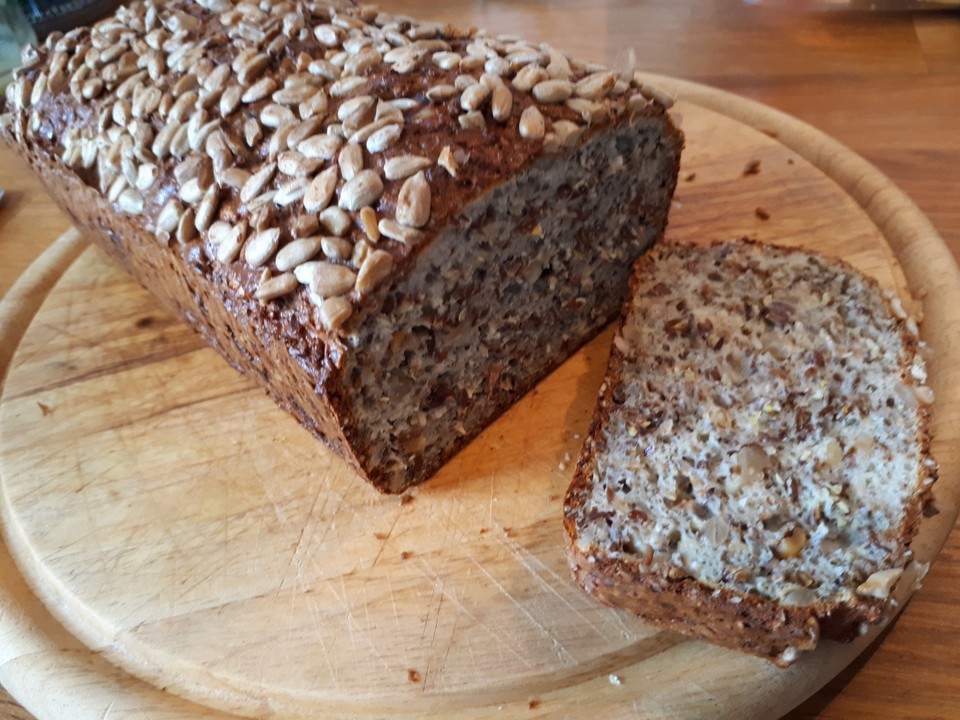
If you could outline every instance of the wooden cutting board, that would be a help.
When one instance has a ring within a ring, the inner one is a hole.
[[[379,496],[179,322],[160,311],[149,296],[75,234],[68,234],[36,263],[0,307],[0,479],[4,542],[0,549],[0,681],[39,718],[413,717],[761,717],[783,713],[823,685],[875,637],[876,632],[847,647],[828,643],[789,670],[648,627],[626,613],[597,606],[572,583],[565,564],[560,507],[606,362],[609,330],[544,381],[425,485],[401,498]],[[918,209],[871,166],[811,128],[760,105],[700,86],[657,77],[682,99],[675,108],[688,138],[668,238],[705,241],[745,235],[844,257],[924,314],[923,334],[932,347],[931,384],[937,394],[933,447],[942,469],[937,494],[941,514],[925,522],[915,547],[921,561],[934,559],[957,515],[960,480],[960,279],[947,249]]]

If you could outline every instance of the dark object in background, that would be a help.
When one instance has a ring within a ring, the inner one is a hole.
[[[120,4],[122,0],[17,0],[37,36],[41,40],[52,31],[66,32],[78,26],[90,24],[113,11]]]

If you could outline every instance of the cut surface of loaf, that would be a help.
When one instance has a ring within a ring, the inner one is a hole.
[[[841,262],[802,251],[733,240],[708,247],[664,243],[638,262],[590,431],[565,500],[564,517],[571,567],[583,588],[603,602],[630,610],[655,623],[788,666],[822,637],[848,641],[885,615],[892,591],[910,557],[909,547],[937,469],[928,453],[927,420],[932,394],[928,387],[915,323],[875,283]]]
[[[397,492],[425,478],[615,315],[625,295],[631,262],[662,235],[676,179],[683,137],[669,120],[663,95],[635,80],[633,71],[579,62],[547,45],[395,17],[372,8],[305,2],[173,1],[132,3],[90,28],[51,35],[39,49],[29,49],[7,92],[7,112],[0,117],[0,136],[27,160],[68,214],[141,283],[196,327],[230,363],[259,380],[273,397],[382,491]]]

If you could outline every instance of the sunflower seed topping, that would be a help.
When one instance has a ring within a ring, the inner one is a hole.
[[[255,298],[262,301],[269,301],[286,295],[296,290],[299,283],[293,273],[285,272],[277,276],[267,278],[262,280],[255,293]]]
[[[405,225],[420,228],[427,224],[430,215],[431,197],[431,190],[422,170],[404,181],[398,196],[396,208],[396,220]]]
[[[119,208],[125,213],[133,215],[138,215],[142,213],[145,205],[143,196],[136,190],[132,188],[125,188],[119,195],[116,202]]]
[[[530,105],[525,109],[521,115],[519,123],[519,131],[521,136],[526,139],[533,140],[539,140],[543,138],[545,131],[545,121],[543,116],[539,109],[534,105]]]
[[[310,183],[305,192],[304,199],[304,209],[309,213],[321,212],[329,204],[335,191],[339,175],[337,166],[331,166],[315,177]]]
[[[340,192],[339,207],[349,211],[357,211],[364,206],[369,205],[378,200],[382,194],[384,189],[383,183],[379,175],[374,170],[361,170],[343,186]]]
[[[343,147],[339,154],[338,161],[341,174],[346,181],[350,181],[360,172],[363,167],[363,150],[361,146],[356,144],[351,143]]]
[[[333,297],[323,300],[319,308],[319,317],[324,327],[329,331],[333,331],[339,329],[348,318],[352,315],[353,309],[351,303],[345,297]]]
[[[269,163],[252,175],[243,187],[240,194],[240,198],[242,202],[247,203],[261,193],[276,171],[276,163]]]
[[[573,93],[573,88],[571,84],[568,80],[558,79],[552,79],[540,82],[533,87],[532,93],[536,100],[540,102],[549,104],[565,102]]]
[[[296,239],[283,246],[277,253],[275,263],[278,270],[284,272],[292,270],[296,267],[310,260],[320,252],[321,246],[320,238],[315,236]]]
[[[326,208],[320,212],[318,218],[320,223],[327,232],[334,236],[341,237],[350,229],[352,222],[350,215],[339,207],[335,206],[331,206]]]
[[[216,254],[217,259],[222,263],[226,264],[235,261],[239,255],[245,239],[246,231],[245,225],[241,224],[232,228],[230,232],[225,232],[217,247]]]
[[[393,258],[388,252],[381,250],[375,250],[366,255],[360,267],[356,280],[356,288],[359,293],[366,294],[374,289],[389,275],[393,267]]]
[[[381,235],[391,239],[411,245],[421,242],[425,237],[423,233],[415,228],[404,225],[394,220],[387,218],[382,218],[378,224],[378,229]]]
[[[315,264],[309,284],[311,291],[324,298],[342,295],[352,290],[356,282],[357,274],[346,266],[321,261]]]
[[[279,245],[280,231],[278,228],[269,228],[254,235],[249,241],[244,249],[244,259],[249,266],[253,267],[260,267],[267,263],[277,250]]]

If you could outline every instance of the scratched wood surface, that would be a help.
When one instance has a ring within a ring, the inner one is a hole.
[[[0,497],[6,541],[0,554],[7,662],[1,663],[3,684],[29,700],[38,717],[201,717],[246,716],[403,717],[579,716],[589,711],[606,717],[763,716],[785,712],[832,677],[873,638],[848,646],[829,644],[789,671],[647,627],[630,615],[594,605],[569,581],[563,553],[559,503],[601,378],[610,334],[605,333],[540,385],[407,501],[378,496],[179,323],[162,313],[136,285],[76,237],[65,237],[5,301],[0,330],[9,368],[0,399]],[[957,300],[960,283],[945,246],[927,221],[888,180],[828,138],[770,110],[707,88],[659,78],[683,99],[675,108],[689,139],[668,237],[701,241],[741,235],[802,245],[844,257],[891,289],[923,297],[924,333],[935,347],[931,382],[938,395],[934,448],[945,470],[938,494],[943,512],[925,525],[917,552],[932,559],[953,524],[957,506],[958,324]],[[60,682],[59,694],[37,693],[42,682]],[[759,173],[743,173],[750,162],[759,162]]]

